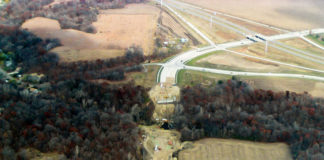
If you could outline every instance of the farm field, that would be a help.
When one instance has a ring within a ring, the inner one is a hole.
[[[116,9],[102,10],[98,16],[98,21],[93,23],[93,26],[98,30],[96,34],[87,33],[72,29],[62,29],[57,21],[45,18],[36,17],[25,22],[20,28],[27,29],[43,39],[48,38],[58,38],[62,43],[64,48],[58,48],[56,50],[63,61],[89,60],[89,57],[94,57],[92,59],[102,59],[120,56],[116,50],[123,50],[133,45],[137,45],[142,47],[145,55],[151,54],[154,46],[154,34],[157,28],[157,22],[159,14],[159,9],[148,4],[130,4],[122,9]],[[88,50],[92,50],[92,52],[87,52]]]
[[[311,28],[318,28],[324,25],[324,21],[320,21],[320,19],[324,19],[324,10],[320,7],[324,5],[324,1],[314,0],[303,1],[287,0],[264,0],[260,1],[252,0],[239,1],[235,0],[199,0],[201,1],[193,0],[181,0],[183,1],[210,9],[222,12],[236,16],[249,19],[271,25],[291,30],[303,30]]]
[[[270,77],[259,77],[239,76],[235,76],[245,82],[255,89],[271,90],[275,92],[279,92],[290,91],[298,93],[302,93],[307,92],[314,97],[319,97],[324,98],[324,82],[320,82],[311,80],[297,79],[292,78]],[[185,70],[180,70],[178,77],[178,82],[180,86],[188,86],[186,85],[193,86],[199,84],[205,87],[207,87],[210,85],[218,83],[219,80],[227,80],[231,78],[231,76],[211,73],[206,73],[202,72]]]
[[[179,154],[179,160],[195,160],[199,159],[204,160],[224,160],[222,159],[231,160],[252,160],[256,159],[261,160],[287,160],[292,159],[287,145],[282,143],[261,143],[245,141],[228,139],[208,138],[200,140],[194,142],[194,147],[189,149],[182,150]]]

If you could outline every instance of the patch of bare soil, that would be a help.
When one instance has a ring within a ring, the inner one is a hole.
[[[181,149],[180,134],[179,132],[172,130],[166,130],[162,129],[158,126],[154,125],[155,126],[141,126],[141,129],[143,129],[145,133],[144,144],[145,150],[146,148],[147,154],[145,155],[145,159],[162,160],[170,160],[172,157],[172,153],[180,149]]]
[[[287,145],[283,143],[262,143],[246,141],[239,140],[225,139],[211,138],[207,138],[209,139],[205,139],[199,140],[194,142],[194,148],[186,149],[180,152],[178,159],[181,160],[288,160],[292,159],[289,149]]]
[[[176,98],[174,99],[179,100],[180,96],[180,88],[176,86],[166,85],[160,86],[162,85],[158,84],[149,91],[149,95],[155,106],[155,110],[153,114],[153,118],[156,119],[160,119],[164,118],[169,119],[170,117],[174,112],[174,104],[158,104],[158,101],[161,101]]]

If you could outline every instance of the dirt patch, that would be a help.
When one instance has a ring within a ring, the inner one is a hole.
[[[145,135],[144,146],[147,151],[146,159],[161,160],[170,160],[172,157],[172,153],[178,150],[179,149],[181,149],[180,134],[179,132],[172,130],[167,130],[161,129],[157,126],[153,125],[155,126],[141,126],[141,130],[142,128],[145,132]],[[157,150],[155,150],[155,147],[157,147]]]
[[[230,160],[275,160],[273,159],[280,160],[287,160],[292,159],[290,153],[289,149],[287,145],[283,143],[261,143],[245,141],[228,139],[208,138],[209,139],[204,139],[194,142],[194,148],[184,150],[179,153],[179,160],[195,160],[199,159],[204,160],[219,160],[223,159]]]
[[[158,104],[158,101],[161,101],[171,99],[179,100],[180,96],[180,88],[176,86],[158,84],[149,91],[149,95],[155,106],[155,110],[153,116],[154,119],[161,119],[163,118],[170,119],[171,115],[174,113],[174,104]]]
[[[133,45],[138,45],[142,47],[146,55],[151,54],[154,46],[154,34],[156,30],[159,10],[155,7],[147,4],[130,4],[122,9],[102,10],[98,16],[98,21],[93,23],[93,26],[98,30],[96,34],[87,33],[72,29],[61,29],[59,23],[55,20],[38,17],[26,21],[22,26],[22,28],[27,29],[34,33],[38,36],[45,39],[48,38],[59,38],[64,47],[58,49],[62,60],[74,61],[79,60],[87,60],[91,57],[90,59],[102,59],[120,56],[116,51],[117,48],[122,50]],[[89,50],[93,51],[87,54]]]
[[[207,8],[212,9],[226,13],[241,17],[276,26],[293,30],[298,30],[314,28],[323,27],[324,25],[324,21],[320,21],[324,18],[324,11],[321,6],[324,6],[324,1],[316,0],[308,0],[306,1],[302,0],[298,1],[294,0],[246,0],[242,1],[234,0],[181,0],[187,2]]]

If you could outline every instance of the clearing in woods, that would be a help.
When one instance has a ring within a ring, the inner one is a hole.
[[[288,145],[281,143],[263,143],[246,141],[229,139],[208,138],[206,139],[199,140],[193,143],[193,148],[187,149],[180,151],[178,159],[181,160],[225,160],[223,159],[230,160],[288,160],[292,159],[289,149]]]

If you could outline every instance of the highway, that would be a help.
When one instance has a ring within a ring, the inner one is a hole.
[[[320,56],[298,49],[289,46],[275,40],[294,38],[299,34],[301,38],[302,37],[309,34],[310,32],[309,30],[300,32],[298,33],[293,32],[289,34],[275,35],[277,36],[268,37],[257,33],[246,28],[233,23],[218,17],[212,14],[210,14],[202,10],[192,6],[184,3],[173,0],[174,1],[170,1],[170,3],[166,3],[169,8],[174,8],[187,14],[189,14],[204,20],[206,21],[210,21],[212,16],[212,23],[218,25],[235,32],[245,37],[249,37],[254,40],[261,42],[260,39],[253,37],[253,35],[258,35],[267,41],[271,41],[273,43],[269,46],[288,53],[295,56],[314,62],[320,64],[324,64],[324,57]],[[313,33],[322,32],[322,30],[312,30],[311,32]]]
[[[166,3],[163,3],[163,7],[164,6],[176,15],[185,23],[208,42],[209,42],[210,46],[202,48],[195,49],[182,53],[163,64],[157,64],[162,66],[157,76],[157,82],[165,83],[169,78],[174,79],[175,84],[178,71],[182,69],[186,69],[213,73],[230,75],[253,76],[264,76],[271,77],[269,76],[277,77],[298,78],[311,79],[313,80],[324,81],[324,77],[304,75],[300,74],[278,73],[268,73],[246,72],[241,72],[225,70],[214,69],[198,67],[189,66],[185,65],[185,63],[199,56],[209,53],[222,50],[226,50],[230,48],[248,45],[255,43],[254,41],[249,40],[245,39],[239,41],[231,42],[220,44],[215,44],[205,35],[189,22],[173,9]],[[281,34],[273,36],[265,37],[264,38],[269,41],[275,41],[277,40],[294,38],[302,36],[307,36],[310,32],[309,30],[304,30],[306,31],[290,32]],[[254,58],[275,63],[292,67],[302,69],[323,73],[324,71],[290,64],[272,60],[256,57],[252,56]],[[324,33],[324,29],[314,29],[311,31],[314,34]],[[291,54],[301,57],[300,54],[284,49],[286,51]],[[307,56],[302,55],[309,60],[311,59],[317,61],[322,64],[323,62],[316,59],[311,58]],[[238,54],[245,56],[250,56],[245,54],[232,51],[229,52],[233,53]],[[282,47],[288,48],[285,45],[280,47],[275,46],[279,49],[283,49]],[[262,42],[261,39],[255,42],[257,42]],[[247,34],[241,31],[241,33],[246,35]],[[159,2],[159,0],[156,1]]]
[[[208,13],[216,15],[222,15],[222,16],[231,18],[245,22],[252,24],[261,26],[267,28],[272,29],[285,33],[290,31],[280,28],[266,24],[265,24],[251,20],[235,16],[220,12],[213,10],[208,9],[197,6],[187,3],[175,0],[167,0],[167,2],[173,3],[177,5],[178,6],[185,6],[202,11],[208,12]]]

